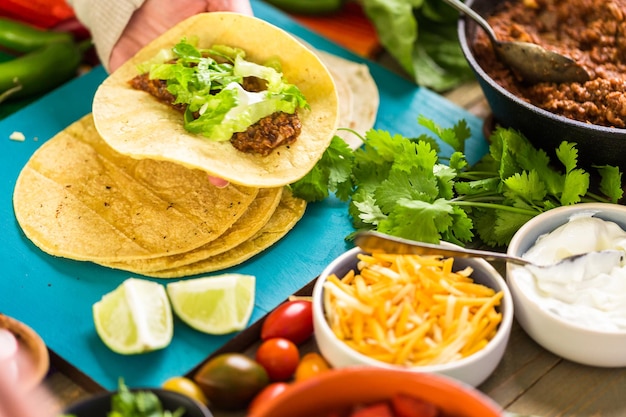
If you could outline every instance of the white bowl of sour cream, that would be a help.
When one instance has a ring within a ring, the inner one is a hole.
[[[604,367],[626,367],[626,256],[614,263],[598,265],[590,255],[574,263],[567,263],[546,273],[535,273],[530,268],[511,264],[507,265],[507,283],[512,293],[516,319],[529,336],[546,349],[566,359],[586,365]],[[613,250],[626,251],[626,206],[606,203],[586,203],[556,208],[535,217],[518,230],[508,248],[508,254],[522,257],[541,265],[549,265],[569,256],[603,250]]]

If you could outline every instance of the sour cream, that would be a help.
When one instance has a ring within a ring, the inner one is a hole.
[[[593,329],[614,331],[626,330],[626,264],[622,255],[599,258],[595,254],[582,257],[575,261],[563,263],[548,269],[525,267],[516,276],[520,286],[527,295],[546,310],[576,325]],[[615,223],[594,217],[591,212],[571,217],[568,222],[549,233],[541,236],[522,257],[540,265],[551,265],[569,256],[607,250],[626,251],[626,231]]]

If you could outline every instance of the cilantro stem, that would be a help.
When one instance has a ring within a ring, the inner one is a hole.
[[[499,194],[489,191],[485,191],[485,192],[468,195],[459,195],[451,200],[454,201],[463,201],[467,202],[482,201],[489,201],[493,202],[498,201],[502,201],[506,198]]]
[[[495,176],[493,171],[465,171],[467,172],[462,172],[458,173],[458,178],[463,179],[470,180],[474,180],[492,178],[498,178],[500,177],[496,174]]]
[[[591,192],[587,192],[587,193],[582,199],[583,202],[613,202],[608,198],[606,198]]]
[[[453,200],[449,202],[454,205],[461,206],[478,207],[490,209],[506,211],[526,215],[533,216],[537,215],[539,211],[535,210],[525,209],[517,207],[502,205],[503,204],[486,203],[478,201],[471,201]]]

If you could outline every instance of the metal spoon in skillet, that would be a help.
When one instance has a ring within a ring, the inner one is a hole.
[[[554,82],[558,83],[569,82],[584,82],[590,79],[589,74],[573,60],[560,54],[545,49],[539,45],[527,42],[503,41],[498,40],[492,27],[479,14],[459,0],[443,0],[448,4],[472,19],[485,30],[499,58],[527,82],[531,84],[542,82]]]

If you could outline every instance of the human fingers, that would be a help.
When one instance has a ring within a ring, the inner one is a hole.
[[[226,180],[218,177],[210,176],[209,177],[209,182],[214,186],[218,188],[224,188],[229,185],[229,181]]]
[[[111,51],[109,62],[109,68],[112,72],[133,56],[144,46],[177,23],[189,17],[202,12],[223,11],[230,11],[250,15],[254,14],[249,0],[179,0],[175,2],[168,0],[147,0],[140,8],[136,10],[118,41]]]
[[[135,11],[111,53],[109,61],[109,68],[112,72],[133,56],[143,47],[179,22],[193,15],[206,11],[206,0],[179,0],[175,1],[167,0],[146,0],[140,8]]]
[[[228,11],[251,15],[253,14],[252,8],[249,0],[207,0],[207,11],[211,12],[218,11]]]
[[[58,403],[46,389],[42,386],[27,390],[14,380],[14,375],[8,372],[9,368],[3,362],[0,366],[0,417],[54,417],[58,415],[60,411]]]

